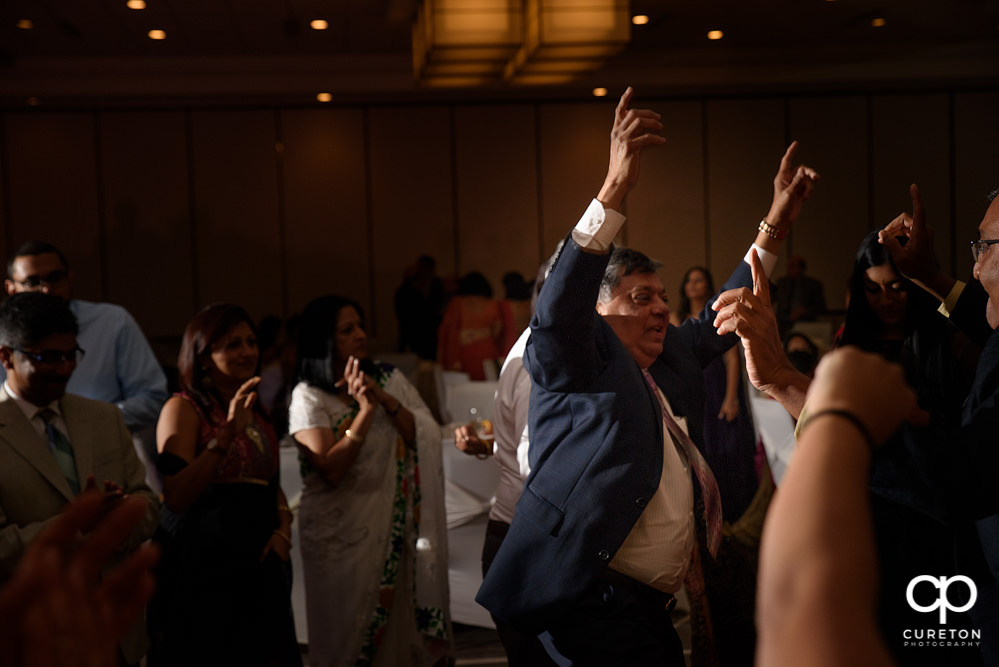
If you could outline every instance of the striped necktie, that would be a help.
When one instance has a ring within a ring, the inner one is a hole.
[[[716,557],[722,536],[722,510],[720,494],[715,478],[709,466],[697,447],[670,414],[656,383],[647,369],[642,369],[643,376],[659,402],[664,423],[676,445],[682,450],[692,467],[701,489],[705,510],[705,519],[707,531],[707,545],[712,557]]]
[[[50,448],[60,469],[66,478],[75,495],[80,493],[80,485],[76,469],[75,458],[72,447],[68,439],[55,425],[57,414],[49,408],[42,408],[35,414],[45,422],[45,429],[48,439]]]

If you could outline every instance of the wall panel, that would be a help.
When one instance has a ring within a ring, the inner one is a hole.
[[[325,294],[341,294],[368,305],[369,249],[363,111],[356,109],[281,111],[283,179],[287,252],[287,274],[290,312],[300,312],[312,298]]]
[[[678,287],[688,267],[706,264],[706,235],[704,189],[703,130],[703,105],[699,102],[679,102],[649,101],[648,107],[661,114],[667,143],[661,147],[654,147],[643,151],[639,181],[628,196],[627,209],[629,216],[627,235],[629,245],[664,263],[660,273],[673,308],[677,307],[680,294]]]
[[[615,100],[591,104],[549,104],[541,106],[540,162],[541,230],[544,249],[553,249],[575,224],[590,202],[598,193],[606,174],[609,152],[609,138],[614,118]],[[628,227],[623,232],[626,240]]]
[[[813,167],[821,176],[810,199],[804,204],[800,217],[786,244],[788,252],[802,256],[807,262],[806,273],[823,282],[827,306],[831,309],[845,309],[845,295],[857,248],[869,229],[868,108],[866,97],[855,97],[791,99],[789,109],[790,135],[800,143],[796,162]],[[778,277],[784,273],[783,261],[777,271]]]
[[[256,320],[266,314],[285,312],[282,301],[282,273],[284,269],[281,255],[275,125],[275,113],[270,111],[199,111],[191,114],[193,154],[193,182],[195,202],[197,282],[199,306],[218,301],[229,301],[244,306]]]
[[[126,306],[150,338],[180,336],[196,305],[194,301],[186,119],[183,112],[121,112],[100,114],[101,159],[106,217],[106,246],[107,300]]]
[[[377,338],[373,345],[392,348],[398,338],[393,305],[393,295],[402,280],[404,270],[423,254],[430,254],[436,258],[438,274],[445,275],[456,270],[451,127],[452,119],[450,109],[443,107],[401,107],[372,109],[369,113],[370,132],[369,161],[373,247],[373,306],[369,310],[369,333]]]
[[[479,270],[490,280],[496,298],[503,298],[502,276],[508,271],[519,271],[529,282],[535,275],[541,259],[552,251],[540,247],[538,231],[538,191],[536,173],[536,135],[534,107],[527,105],[515,106],[476,106],[456,109],[455,120],[457,221],[459,273]]]
[[[707,102],[707,133],[709,257],[709,265],[718,283],[724,282],[755,238],[758,224],[768,211],[773,198],[773,180],[786,147],[784,101],[779,99],[716,100]]]
[[[74,271],[73,293],[76,297],[92,300],[103,300],[102,258],[100,244],[100,210],[95,135],[95,115],[91,113],[11,113],[6,116],[6,132],[9,162],[10,202],[10,236],[13,250],[27,240],[38,239],[52,243],[65,253]]]
[[[923,94],[919,95],[889,95],[875,96],[871,99],[873,228],[881,227],[903,212],[912,212],[909,184],[918,184],[928,215],[928,223],[938,231],[935,238],[938,259],[945,270],[952,271],[956,256],[952,254],[952,241],[949,229],[952,223],[950,113],[948,96],[943,94]]]

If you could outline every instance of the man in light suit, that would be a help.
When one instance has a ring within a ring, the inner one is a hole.
[[[82,351],[76,346],[77,321],[63,299],[39,292],[12,295],[0,307],[0,361],[8,374],[0,395],[0,584],[10,578],[30,542],[83,490],[102,484],[108,511],[115,506],[123,495],[143,497],[147,504],[147,513],[121,546],[122,557],[153,534],[157,523],[158,500],[144,482],[145,471],[136,454],[119,408],[111,404],[66,394],[64,390]],[[137,664],[145,651],[144,618],[125,637],[120,647],[125,664]]]
[[[658,264],[637,251],[620,249],[611,254],[611,243],[625,219],[618,211],[638,175],[639,153],[644,147],[664,143],[658,113],[630,108],[630,87],[618,103],[611,138],[610,168],[601,191],[568,238],[540,295],[524,360],[533,384],[530,400],[531,470],[509,531],[476,599],[499,618],[539,631],[548,654],[561,665],[684,665],[681,645],[669,617],[675,598],[696,555],[695,540],[716,549],[720,535],[720,502],[710,514],[712,529],[706,530],[700,505],[717,503],[717,487],[695,449],[702,437],[704,386],[701,369],[735,342],[715,335],[710,309],[679,328],[671,327]],[[755,248],[772,270],[775,254],[818,175],[808,168],[790,166],[797,144],[790,145],[775,179],[774,202],[757,235]],[[723,288],[752,284],[749,266],[743,261]]]

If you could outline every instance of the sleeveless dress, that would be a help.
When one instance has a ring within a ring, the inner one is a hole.
[[[185,513],[178,515],[163,506],[161,512],[162,561],[158,571],[158,591],[152,605],[150,626],[153,643],[149,665],[302,666],[290,605],[291,567],[271,551],[261,562],[262,551],[279,524],[277,509],[279,457],[274,429],[262,415],[255,412],[253,425],[234,439],[225,457],[218,462],[218,478]],[[226,412],[215,403],[208,412],[189,394],[179,393],[200,415],[196,454],[200,454],[226,423]],[[160,455],[156,465],[163,475],[174,475],[188,464],[179,457],[166,453]]]

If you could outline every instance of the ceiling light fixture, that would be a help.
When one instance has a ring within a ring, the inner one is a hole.
[[[146,4],[145,0],[127,0],[126,5],[129,9],[136,10],[142,10],[146,8]]]
[[[881,17],[877,17],[872,19],[871,23],[872,27],[878,28],[886,25],[886,20]]]
[[[310,27],[315,30],[324,30],[328,29],[328,21],[321,19],[315,19],[310,22]]]
[[[721,40],[724,35],[723,31],[719,30],[712,30],[707,33],[707,38],[712,41]]]
[[[633,25],[644,25],[649,24],[650,20],[649,16],[645,15],[636,15],[632,17],[632,21]]]
[[[33,22],[29,19],[20,19],[17,23],[17,28],[25,30],[29,30],[34,27]]]
[[[423,85],[452,87],[484,85],[498,80],[504,66],[519,45],[522,37],[522,0],[423,0],[419,7],[412,35],[414,77]]]
[[[505,67],[504,80],[511,84],[548,85],[562,83],[599,68],[611,57],[620,52],[630,41],[631,29],[630,3],[626,0],[527,0],[524,4],[524,42]]]
[[[605,97],[608,93],[607,88],[602,87],[598,87],[593,89],[592,94],[596,97]]]
[[[317,101],[324,103],[332,102],[332,95],[327,92],[317,93],[316,97]]]
[[[158,29],[154,29],[147,32],[148,37],[153,40],[166,40],[166,35],[165,31]]]

